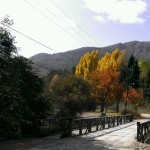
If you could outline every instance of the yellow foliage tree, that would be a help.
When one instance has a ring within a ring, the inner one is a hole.
[[[117,113],[119,109],[119,103],[122,96],[123,91],[123,87],[121,83],[118,82],[118,80],[120,68],[122,68],[125,64],[126,58],[125,60],[125,55],[124,51],[120,51],[117,49],[110,53],[106,52],[104,56],[100,59],[98,59],[98,51],[94,51],[94,50],[90,53],[86,53],[81,59],[79,63],[76,68],[76,76],[80,76],[84,78],[85,80],[89,80],[93,87],[93,92],[91,93],[95,99],[97,101],[101,103],[101,111],[104,111],[104,107],[105,107],[107,103],[112,103],[117,102]]]
[[[117,49],[113,51],[112,54],[107,52],[103,57],[101,57],[103,58],[98,61],[98,65],[97,70],[101,72],[102,70],[102,72],[106,70],[111,69],[117,71],[119,71],[119,69],[125,62],[125,56],[124,51],[120,51]]]
[[[90,54],[89,52],[85,54],[84,54],[83,58],[82,56],[79,63],[76,68],[76,73],[75,71],[76,76],[82,76],[85,80],[89,79],[90,75],[90,73],[96,70],[97,68],[99,53],[98,55],[98,50],[96,51],[93,50]]]

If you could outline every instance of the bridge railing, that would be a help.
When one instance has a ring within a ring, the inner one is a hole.
[[[96,131],[117,126],[123,124],[133,121],[133,116],[130,114],[126,114],[128,115],[110,116],[101,117],[85,118],[53,118],[42,120],[41,119],[42,128],[45,129],[48,134],[58,133],[62,132],[67,134],[67,136],[76,135],[80,135]]]
[[[96,131],[101,130],[108,128],[114,127],[119,125],[127,123],[133,121],[133,116],[131,114],[127,114],[127,115],[114,116],[108,117],[109,116],[103,117],[89,118],[73,119],[71,125],[71,133],[74,133],[76,135],[80,135]]]
[[[148,141],[146,140],[150,140],[150,121],[148,121],[143,123],[137,122],[137,139],[138,141],[144,143]]]

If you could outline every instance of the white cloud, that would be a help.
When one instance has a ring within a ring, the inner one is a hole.
[[[100,16],[94,16],[93,18],[99,22],[104,23],[106,22],[105,18],[99,15]]]
[[[95,13],[98,16],[94,17],[97,21],[104,20],[108,19],[109,20],[117,21],[121,23],[128,24],[139,23],[143,23],[145,20],[140,15],[144,13],[146,11],[147,7],[147,5],[145,1],[143,0],[82,0],[85,4],[85,6],[84,7],[89,9]]]

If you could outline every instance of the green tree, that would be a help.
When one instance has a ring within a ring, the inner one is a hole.
[[[143,99],[148,101],[150,104],[150,70],[149,68],[148,73],[146,77],[144,81],[143,79],[142,85],[143,91]]]
[[[59,111],[59,114],[63,116],[75,116],[79,113],[81,113],[86,110],[90,110],[94,108],[94,103],[91,98],[90,92],[91,88],[87,81],[86,81],[81,78],[73,76],[70,76],[64,79],[60,78],[57,76],[55,76],[50,84],[50,89],[49,89],[51,97],[53,97],[54,100],[57,107]]]
[[[140,69],[138,63],[138,59],[137,61],[133,55],[131,55],[131,57],[129,59],[127,67],[127,73],[126,78],[128,86],[129,86],[136,89],[140,87]]]
[[[145,79],[145,77],[146,79],[150,68],[150,63],[148,61],[141,59],[138,61],[138,64],[140,68],[140,79],[141,81]]]
[[[121,74],[120,72],[120,82],[123,82],[124,84],[124,85],[126,92],[125,108],[125,113],[126,115],[127,105],[128,95],[131,88],[138,89],[140,86],[140,69],[138,65],[138,60],[132,55],[131,55],[128,62],[127,66],[124,65],[120,70]]]
[[[32,67],[32,63],[27,59],[23,57],[19,57],[15,56],[17,49],[15,45],[15,38],[11,35],[9,31],[1,27],[0,28],[0,138],[5,138],[18,136],[26,134],[31,134],[38,129],[38,124],[36,123],[36,119],[45,118],[47,110],[49,109],[49,104],[47,100],[42,96],[43,88],[44,83],[42,78],[38,76],[38,74],[34,71]]]

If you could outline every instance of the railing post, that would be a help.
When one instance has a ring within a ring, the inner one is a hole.
[[[79,134],[82,135],[82,120],[80,120],[79,125]]]
[[[133,121],[133,114],[131,114],[131,121]]]
[[[140,122],[137,122],[137,140],[140,141]]]
[[[119,124],[119,116],[115,117],[117,118],[117,127]]]
[[[106,117],[104,117],[103,120],[103,129],[105,129]]]
[[[99,119],[96,119],[96,131],[98,131],[99,121]]]
[[[91,124],[92,120],[90,118],[88,121],[88,131],[90,134],[91,130]]]
[[[72,123],[73,119],[71,117],[69,120],[69,126],[68,128],[69,132],[68,130],[69,134],[68,132],[69,136],[72,136]]]
[[[48,134],[50,134],[50,119],[48,119]]]

